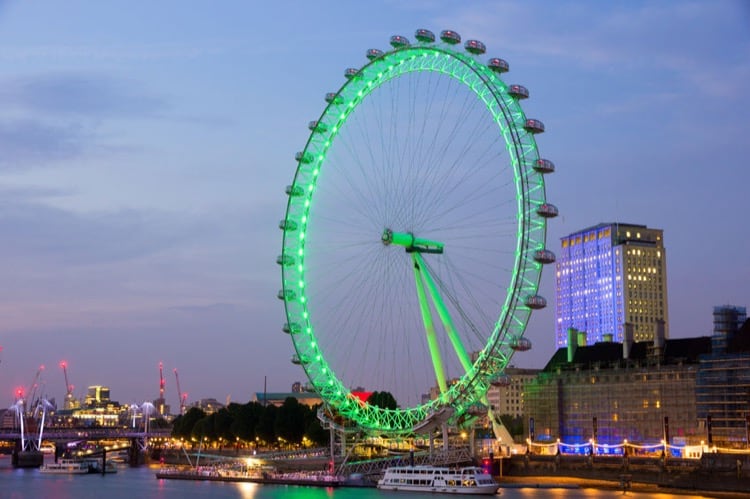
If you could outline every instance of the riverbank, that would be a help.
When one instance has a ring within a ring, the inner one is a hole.
[[[500,478],[501,488],[537,488],[541,489],[556,488],[572,488],[606,490],[646,493],[654,493],[678,495],[697,495],[720,499],[750,499],[750,491],[746,492],[723,490],[706,490],[698,488],[686,488],[662,486],[652,483],[631,481],[624,490],[622,481],[579,477],[555,476],[504,476]]]
[[[547,484],[552,483],[577,483],[587,487],[623,490],[630,482],[630,490],[648,492],[699,493],[713,497],[735,497],[750,498],[750,478],[748,456],[739,454],[720,454],[712,453],[703,455],[702,459],[679,459],[658,457],[624,456],[517,455],[501,459],[500,474],[506,482]]]

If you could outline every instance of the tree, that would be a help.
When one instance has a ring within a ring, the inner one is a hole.
[[[196,422],[193,428],[191,435],[194,438],[201,440],[206,439],[211,440],[215,440],[218,436],[215,430],[216,426],[216,413],[212,413]]]
[[[275,432],[277,436],[282,438],[291,443],[301,444],[305,428],[305,415],[307,408],[303,405],[294,397],[287,397],[282,405],[277,412],[275,422]]]
[[[385,391],[381,392],[375,391],[368,397],[367,402],[371,405],[385,409],[390,409],[392,410],[397,409],[398,405],[395,399],[391,393]]]
[[[216,436],[228,440],[234,440],[234,436],[231,430],[231,426],[233,422],[234,418],[228,409],[223,408],[215,413],[213,422],[214,424],[214,432]]]
[[[318,405],[309,410],[305,418],[305,436],[317,446],[324,446],[328,444],[330,437],[329,431],[323,429],[317,416],[317,411]]]
[[[275,425],[275,420],[278,409],[275,405],[270,405],[265,407],[258,422],[258,424],[255,429],[256,433],[256,436],[268,443],[275,442],[276,440]]]
[[[188,410],[186,414],[178,416],[173,422],[172,435],[177,438],[182,438],[189,439],[193,433],[193,430],[196,423],[206,417],[205,412],[199,408],[193,407]]]

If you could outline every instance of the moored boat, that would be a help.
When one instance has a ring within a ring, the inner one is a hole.
[[[387,468],[383,477],[377,484],[377,489],[396,491],[430,492],[439,493],[479,495],[495,495],[500,486],[492,477],[480,468],[474,466],[452,469],[447,467],[425,466],[400,466]]]
[[[40,473],[53,474],[87,474],[91,471],[89,465],[86,461],[71,459],[62,459],[57,462],[51,462],[43,464],[39,469]]]

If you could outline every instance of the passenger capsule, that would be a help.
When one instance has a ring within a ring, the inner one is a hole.
[[[287,333],[288,334],[297,334],[301,332],[301,326],[297,323],[284,323],[283,327],[282,328],[283,332]]]
[[[557,217],[559,213],[557,207],[549,203],[544,203],[539,206],[536,211],[538,215],[547,218],[552,218]]]
[[[543,264],[547,264],[554,263],[556,259],[556,255],[552,251],[545,249],[541,249],[536,251],[535,252],[533,257],[535,261]]]
[[[477,55],[483,54],[487,51],[484,43],[478,40],[466,40],[464,47],[467,52]]]
[[[281,300],[288,301],[292,301],[296,299],[296,293],[291,289],[283,289],[278,291],[277,297]]]
[[[291,362],[296,365],[299,365],[306,364],[309,362],[307,358],[303,356],[300,356],[296,354],[294,354],[291,359]]]
[[[349,80],[357,78],[361,75],[360,70],[359,68],[347,68],[345,71],[344,76]]]
[[[524,337],[514,337],[511,341],[510,345],[513,350],[518,351],[529,351],[532,347],[532,343],[528,338]]]
[[[326,93],[325,100],[325,101],[330,104],[339,104],[343,103],[343,96],[342,98],[339,94],[332,92]]]
[[[435,41],[435,37],[434,33],[426,29],[418,29],[415,33],[415,38],[419,41],[423,43],[432,43]]]
[[[328,130],[328,126],[324,123],[319,121],[312,121],[308,123],[308,129],[316,133],[323,133],[327,131]]]
[[[529,92],[527,88],[521,85],[514,84],[509,86],[508,93],[513,97],[519,100],[529,98]]]
[[[373,48],[372,48],[367,50],[366,55],[366,56],[369,60],[373,60],[379,58],[385,53],[381,50]]]
[[[541,121],[534,119],[527,119],[524,125],[524,129],[533,134],[543,133],[545,129],[544,125]]]
[[[314,158],[312,154],[308,152],[304,152],[304,153],[300,151],[295,154],[295,160],[303,164],[308,164],[312,162]]]
[[[528,308],[535,309],[542,309],[546,307],[546,299],[540,295],[531,295],[525,298],[525,304]]]
[[[445,43],[453,45],[461,42],[461,38],[459,34],[454,31],[448,30],[443,30],[440,35],[441,40]]]
[[[393,35],[390,39],[390,43],[395,49],[406,47],[410,45],[410,43],[408,39],[407,38],[400,35]]]
[[[286,194],[291,197],[298,197],[303,195],[304,193],[304,189],[299,185],[287,185],[285,189]]]
[[[498,58],[493,58],[488,61],[487,65],[493,72],[500,73],[504,73],[509,71],[509,66],[508,62],[502,59]]]
[[[279,222],[279,227],[281,230],[288,231],[293,231],[297,230],[298,226],[297,222],[288,219],[284,219]]]
[[[512,380],[510,376],[504,373],[493,376],[490,380],[490,385],[497,387],[506,387],[511,385]]]
[[[287,254],[283,254],[278,256],[276,260],[276,263],[281,266],[285,267],[289,267],[295,264],[295,258],[291,255]]]
[[[537,159],[533,167],[536,171],[544,174],[551,173],[555,172],[555,166],[553,162],[547,159]]]

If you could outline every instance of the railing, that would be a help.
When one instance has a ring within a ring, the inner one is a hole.
[[[692,459],[700,459],[705,453],[750,454],[750,449],[742,449],[718,447],[714,445],[709,446],[703,443],[699,445],[673,445],[665,442],[643,445],[632,443],[626,440],[619,444],[602,444],[592,441],[574,444],[569,444],[559,441],[548,443],[531,442],[527,438],[527,444],[530,452],[537,454],[550,455],[560,454],[609,455],[622,456],[626,454],[631,456],[641,454],[663,454]]]
[[[383,458],[379,459],[355,462],[345,464],[342,468],[342,474],[349,475],[358,473],[364,475],[369,475],[380,474],[388,467],[394,466],[417,465],[449,466],[472,462],[473,458],[469,447],[459,447],[446,450],[439,450],[414,452],[413,457],[413,464],[411,454]]]
[[[92,429],[70,428],[61,429],[51,428],[45,428],[43,436],[44,440],[85,439],[131,438],[159,437],[164,438],[171,436],[171,429],[151,429],[147,432],[134,429],[112,428],[98,428]],[[20,432],[16,431],[5,431],[0,433],[0,440],[17,440],[21,438]],[[34,439],[33,434],[26,436]]]

